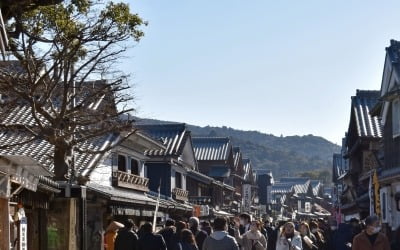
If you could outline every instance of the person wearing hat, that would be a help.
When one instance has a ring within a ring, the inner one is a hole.
[[[124,227],[124,225],[123,224],[116,221],[111,221],[107,227],[105,231],[104,239],[105,243],[105,249],[108,250],[114,250],[114,245],[118,230]]]
[[[380,232],[381,228],[379,218],[375,215],[366,217],[365,222],[366,228],[362,232],[355,236],[353,242],[352,246],[352,250],[390,250],[390,246],[389,242],[387,238],[384,234]]]

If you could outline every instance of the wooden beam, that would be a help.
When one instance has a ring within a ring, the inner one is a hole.
[[[10,233],[9,212],[9,208],[8,199],[0,198],[0,245],[0,249],[3,250],[9,250],[10,244]]]

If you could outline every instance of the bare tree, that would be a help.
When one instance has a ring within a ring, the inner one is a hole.
[[[129,5],[122,3],[82,0],[72,0],[52,5],[40,6],[20,14],[17,21],[9,22],[8,30],[15,30],[17,24],[19,27],[19,37],[9,39],[9,45],[14,61],[2,62],[0,66],[0,92],[1,96],[0,121],[5,121],[7,116],[19,105],[29,106],[32,123],[0,123],[0,130],[16,130],[20,133],[30,134],[26,141],[13,144],[0,145],[0,147],[11,147],[34,140],[45,140],[55,147],[53,156],[55,177],[58,180],[67,180],[71,171],[73,151],[83,152],[81,144],[107,134],[124,132],[121,140],[134,132],[132,125],[133,120],[127,115],[133,110],[131,105],[132,97],[128,91],[130,87],[126,75],[116,69],[116,65],[127,50],[127,45],[136,43],[144,35],[140,28],[144,23],[138,15],[130,13]],[[100,153],[98,150],[90,153]]]

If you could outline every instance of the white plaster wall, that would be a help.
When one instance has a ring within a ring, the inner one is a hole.
[[[90,182],[106,186],[110,186],[112,185],[111,181],[112,173],[112,167],[111,156],[109,155],[105,160],[94,169],[90,176]]]
[[[392,190],[391,188],[392,193],[390,194],[391,206],[391,221],[393,222],[388,224],[391,226],[392,230],[396,230],[399,227],[400,223],[400,211],[397,211],[396,204],[396,202],[394,198],[394,194],[397,192],[400,192],[400,182],[395,182],[391,184]]]

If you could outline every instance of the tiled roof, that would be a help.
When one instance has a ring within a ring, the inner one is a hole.
[[[251,164],[251,163],[250,159],[247,158],[243,158],[243,172],[244,170],[243,178],[246,180],[250,177],[252,169]]]
[[[53,154],[54,146],[50,144],[44,140],[38,140],[23,144],[22,145],[9,148],[0,149],[0,154],[15,155],[23,155],[28,156],[36,160],[40,164],[45,167],[51,171],[53,171],[54,167],[53,162]],[[9,131],[7,132],[0,133],[0,145],[6,145],[12,143],[14,144],[19,142],[23,142],[30,138],[27,134],[23,134],[20,132],[13,132]],[[75,163],[78,173],[83,172],[90,165],[91,161],[96,158],[96,154],[82,153],[76,153]],[[90,142],[86,142],[80,145],[80,148],[84,150],[89,150],[93,151],[98,150],[104,145],[114,139],[112,136],[108,135],[106,136],[100,137]]]
[[[277,193],[275,194],[284,193],[288,193],[293,191],[293,186],[295,186],[291,183],[284,183],[278,182],[274,184],[271,189],[271,193]]]
[[[236,170],[237,170],[237,169],[239,166],[242,153],[241,152],[239,147],[233,147],[234,159],[234,166]]]
[[[53,156],[54,146],[44,140],[39,139],[25,143],[27,141],[31,138],[29,134],[18,131],[4,130],[0,132],[0,146],[5,146],[7,145],[21,143],[21,145],[7,148],[0,149],[0,154],[9,155],[22,155],[31,157],[50,171],[53,171],[54,167],[53,162]],[[31,126],[35,125],[29,108],[22,105],[16,107],[13,111],[9,113],[1,123],[4,124],[19,124]],[[80,144],[79,148],[83,150],[94,151],[98,150],[115,139],[114,135],[108,134],[109,135],[100,136],[90,141]],[[89,166],[91,162],[97,158],[97,154],[83,153],[76,153],[75,164],[77,168],[77,172],[80,173]]]
[[[308,188],[310,184],[310,179],[306,177],[284,177],[279,180],[281,181],[276,183],[271,187],[273,187],[276,185],[280,185],[289,187],[293,188],[294,193],[299,194],[303,193],[307,193]]]
[[[335,182],[338,178],[340,176],[345,172],[345,166],[343,166],[344,161],[342,155],[343,154],[333,154],[333,175],[332,177]]]
[[[182,123],[170,123],[168,124],[140,124],[136,125],[137,128],[154,139],[162,142],[165,147],[166,145],[166,150],[149,150],[145,152],[146,155],[151,156],[180,155],[187,139],[191,133],[186,129],[186,125]]]
[[[225,161],[228,159],[231,148],[232,148],[231,143],[229,138],[225,137],[194,137],[192,140],[196,159],[199,161]]]
[[[379,138],[382,137],[382,131],[381,124],[377,116],[373,117],[370,115],[370,111],[377,103],[380,96],[380,91],[357,90],[356,96],[352,96],[352,116],[353,114],[357,131],[357,135],[361,137],[375,137]]]
[[[322,187],[322,183],[318,180],[311,180],[310,182],[311,188],[312,186],[313,195],[316,196],[318,195],[319,191]]]

